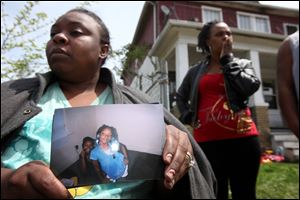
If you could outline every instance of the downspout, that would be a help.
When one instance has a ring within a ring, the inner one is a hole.
[[[167,65],[165,60],[157,60],[158,58],[154,59],[156,60],[154,61],[152,56],[149,56],[150,60],[153,65],[155,69],[156,73],[160,73],[160,75],[159,79],[153,82],[151,87],[147,89],[146,93],[152,89],[157,83],[160,85],[160,100],[161,102],[167,110],[170,110],[169,97],[168,77],[168,72]],[[156,1],[149,1],[149,2],[153,7],[153,44],[152,48],[156,45],[157,33],[157,29],[161,30],[160,29],[159,25],[157,22],[157,5]]]
[[[153,7],[153,44],[155,43],[157,36],[157,18],[156,14],[157,16],[157,11],[156,2],[154,1],[148,1]]]

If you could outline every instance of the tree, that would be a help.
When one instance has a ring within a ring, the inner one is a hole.
[[[10,79],[14,78],[27,77],[29,76],[37,70],[46,65],[46,63],[41,63],[44,54],[45,44],[41,45],[36,45],[36,39],[44,35],[46,31],[43,31],[43,28],[47,27],[52,21],[45,22],[47,15],[43,12],[39,12],[33,15],[33,8],[40,2],[34,1],[27,1],[22,9],[18,13],[14,18],[12,23],[8,23],[7,20],[12,20],[12,17],[6,13],[5,6],[6,2],[1,1],[1,78]],[[22,54],[16,56],[16,52],[22,52]]]
[[[115,66],[113,71],[116,71],[117,75],[121,76],[123,78],[124,82],[128,81],[131,82],[133,78],[137,75],[138,68],[139,68],[146,55],[148,47],[144,46],[133,45],[129,43],[118,50],[112,51],[110,57],[121,62],[121,68]]]
[[[38,1],[26,1],[21,9],[15,16],[9,15],[6,10],[8,2],[2,2],[1,3],[1,82],[3,81],[33,76],[37,72],[43,72],[48,70],[48,65],[45,59],[45,51],[46,43],[41,44],[37,42],[39,38],[45,35],[49,35],[49,25],[54,23],[54,19],[50,20],[45,12],[39,12],[35,13],[34,10],[39,3]],[[131,80],[136,74],[141,61],[143,60],[147,51],[147,46],[136,46],[128,44],[118,50],[112,51],[111,50],[110,59],[116,61],[117,63],[113,69],[117,75],[122,76]],[[78,3],[78,7],[85,7],[90,6],[96,2],[90,1],[82,1]],[[121,68],[116,66],[121,64]],[[135,67],[131,67],[133,63]]]

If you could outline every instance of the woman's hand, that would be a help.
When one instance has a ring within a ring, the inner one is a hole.
[[[14,171],[10,169],[5,168],[1,168],[1,198],[31,198],[43,198],[64,199],[72,197],[64,186],[55,176],[52,172],[47,165],[40,161],[31,161]]]
[[[220,54],[220,58],[221,58],[226,55],[231,55],[232,53],[232,40],[229,38],[227,38],[227,39],[223,41],[222,46],[221,52]]]
[[[86,155],[87,155],[85,150],[82,150],[79,155],[81,157],[79,158],[85,159]]]
[[[164,176],[165,176],[164,182],[165,188],[172,189],[175,184],[188,170],[190,166],[193,162],[193,152],[192,147],[187,134],[172,125],[166,125],[166,141],[163,152],[163,160],[166,165]]]

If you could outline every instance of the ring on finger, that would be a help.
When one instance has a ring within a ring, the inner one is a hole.
[[[185,160],[189,168],[194,166],[195,162],[193,157],[191,153],[189,152],[187,152],[185,156]]]

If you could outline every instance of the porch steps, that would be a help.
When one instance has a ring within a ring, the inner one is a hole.
[[[299,160],[299,141],[298,139],[290,130],[286,129],[272,129],[271,132],[271,139],[272,147],[273,151],[277,153],[278,154],[283,154],[285,158],[286,161],[293,162],[298,162]]]

